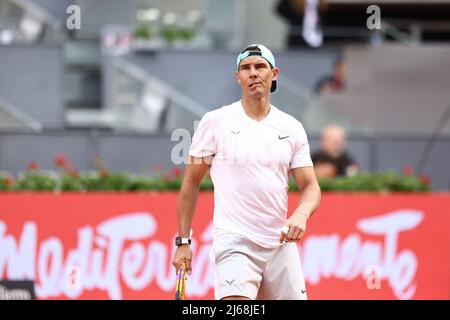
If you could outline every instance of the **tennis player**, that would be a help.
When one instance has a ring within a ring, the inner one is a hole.
[[[201,180],[209,168],[214,187],[214,233],[212,254],[214,263],[215,285],[215,298],[232,300],[253,299],[307,299],[300,258],[296,242],[302,239],[306,229],[307,221],[320,204],[321,193],[312,164],[307,136],[301,122],[270,104],[270,94],[276,90],[279,72],[272,52],[263,45],[255,44],[244,49],[237,57],[235,76],[242,90],[241,100],[207,113],[203,116],[193,137],[183,182],[179,196],[178,211],[179,235],[176,239],[177,248],[172,262],[177,271],[185,261],[189,275],[192,271],[192,251],[189,237]],[[301,192],[301,199],[295,211],[287,219],[288,181],[291,172]]]

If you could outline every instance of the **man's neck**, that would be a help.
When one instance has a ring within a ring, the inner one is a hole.
[[[245,111],[248,116],[253,119],[257,121],[259,121],[263,119],[268,115],[270,108],[270,101],[269,96],[267,97],[263,97],[256,99],[242,97],[241,101]]]

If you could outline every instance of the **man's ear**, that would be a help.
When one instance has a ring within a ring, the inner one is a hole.
[[[273,76],[273,80],[277,80],[279,73],[279,68],[276,67],[272,69]]]
[[[240,80],[238,76],[238,72],[236,70],[235,75],[236,79],[238,83],[239,84],[240,84]]]

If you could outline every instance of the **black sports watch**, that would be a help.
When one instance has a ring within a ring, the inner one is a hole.
[[[186,244],[190,245],[191,244],[191,240],[190,238],[176,237],[175,240],[175,245],[178,246]]]

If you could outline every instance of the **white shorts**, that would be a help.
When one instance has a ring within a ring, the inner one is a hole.
[[[285,243],[274,249],[264,248],[240,235],[231,233],[217,235],[214,242],[215,299],[219,300],[228,296],[244,296],[250,299],[285,300],[307,300],[306,289],[299,255],[296,243]]]

